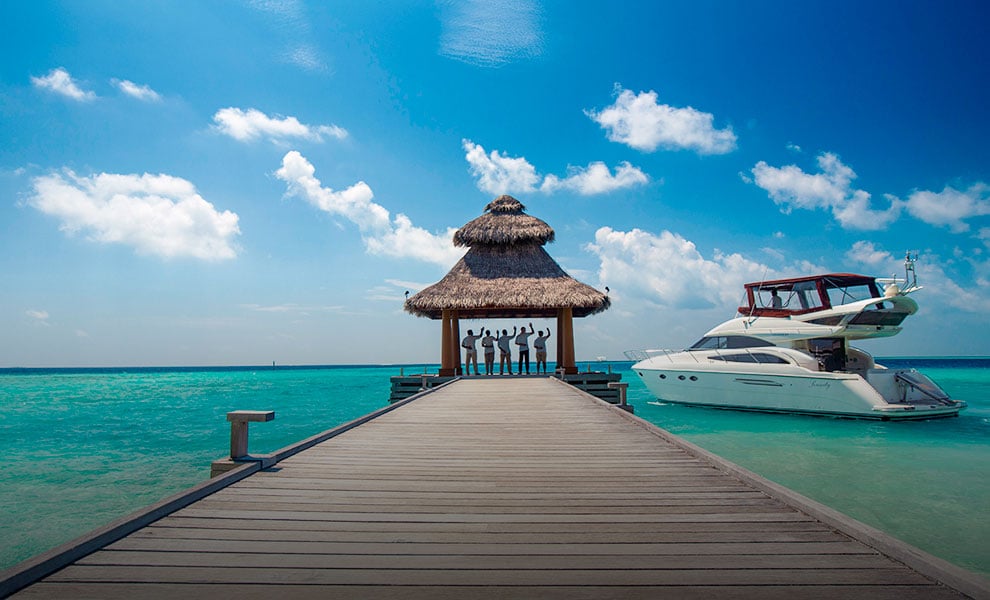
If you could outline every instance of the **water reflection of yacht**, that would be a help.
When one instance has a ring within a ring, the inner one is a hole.
[[[664,401],[715,407],[761,411],[805,413],[888,420],[924,419],[957,415],[967,403],[950,399],[936,383],[914,369],[888,369],[875,363],[871,354],[848,345],[851,340],[890,337],[900,332],[903,320],[917,311],[918,304],[906,295],[918,289],[910,256],[905,262],[910,281],[903,290],[895,280],[886,280],[882,291],[876,277],[839,273],[745,284],[746,304],[738,308],[739,316],[712,329],[685,351],[653,350],[626,354],[638,362],[632,367],[652,393]]]

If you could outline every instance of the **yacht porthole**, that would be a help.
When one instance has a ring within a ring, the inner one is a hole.
[[[692,375],[688,378],[692,381],[697,381],[698,378],[697,377]]]
[[[659,374],[659,379],[666,379],[666,374]]]
[[[679,374],[678,379],[683,381],[684,379],[685,381],[685,377],[684,375],[680,375]]]

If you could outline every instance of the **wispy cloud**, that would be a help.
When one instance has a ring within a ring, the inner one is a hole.
[[[84,102],[93,100],[97,97],[94,92],[81,89],[65,68],[56,68],[49,72],[46,76],[40,77],[31,77],[32,83],[37,87],[69,98],[78,101]]]
[[[641,151],[652,152],[658,149],[677,150],[686,149],[702,154],[724,154],[735,150],[737,138],[730,127],[719,129],[714,128],[714,115],[688,107],[681,108],[659,103],[657,93],[652,91],[636,94],[616,84],[616,102],[600,111],[586,110],[585,114],[605,129],[609,140],[625,144]]]
[[[157,102],[161,100],[161,96],[148,85],[140,85],[128,80],[124,80],[112,79],[112,83],[125,94],[139,100],[149,102]]]
[[[509,193],[529,193],[538,191],[549,194],[561,190],[569,190],[584,195],[596,195],[645,184],[649,181],[648,176],[639,169],[627,162],[620,163],[613,173],[602,161],[591,162],[586,168],[570,167],[567,176],[562,178],[555,175],[540,176],[536,168],[523,157],[510,157],[505,153],[494,150],[489,153],[480,145],[465,139],[462,143],[471,174],[476,177],[478,189],[494,195]]]
[[[278,143],[285,143],[291,140],[305,140],[317,142],[323,142],[326,136],[342,140],[349,135],[346,130],[336,125],[311,125],[303,124],[296,117],[270,116],[256,109],[243,110],[234,106],[218,110],[213,117],[215,130],[242,142],[248,142],[264,137]]]
[[[538,4],[533,0],[450,0],[440,2],[442,29],[440,40],[440,54],[472,65],[486,67],[498,67],[517,60],[530,58],[541,55],[543,51],[543,33],[540,22],[541,15]]]
[[[302,305],[287,303],[288,304],[274,305],[242,304],[242,308],[256,312],[298,314],[306,315],[314,313],[339,312],[343,310],[344,306],[334,305]]]
[[[309,20],[306,16],[304,4],[298,0],[250,0],[249,6],[265,14],[267,23],[272,26],[284,42],[285,47],[280,56],[281,61],[311,72],[324,72],[329,70],[327,62],[317,47]]]
[[[61,221],[60,229],[70,234],[83,232],[89,240],[101,243],[117,243],[131,246],[140,254],[169,258],[188,257],[206,260],[221,260],[233,258],[237,253],[232,239],[240,233],[237,214],[229,211],[218,211],[198,194],[193,184],[183,179],[161,174],[117,174],[103,173],[89,177],[81,177],[69,170],[35,178],[32,182],[34,195],[27,200],[29,205]]]
[[[26,316],[30,317],[32,319],[37,323],[47,326],[51,326],[48,320],[50,316],[48,312],[44,310],[34,309],[29,309],[25,311]]]
[[[287,195],[300,197],[315,207],[329,214],[346,218],[360,229],[367,251],[372,254],[403,258],[411,258],[450,267],[464,254],[465,250],[454,247],[452,237],[456,229],[450,227],[445,233],[435,234],[414,225],[406,215],[399,213],[393,218],[388,210],[373,201],[373,192],[365,182],[360,181],[341,191],[326,187],[315,176],[315,167],[297,151],[291,151],[283,157],[281,168],[274,174],[288,185]]]
[[[768,192],[771,199],[787,214],[795,208],[811,210],[820,209],[830,210],[843,228],[863,230],[882,230],[899,217],[903,203],[893,196],[886,196],[890,206],[884,210],[871,209],[871,196],[868,192],[853,188],[852,181],[858,176],[833,153],[823,153],[816,158],[820,172],[809,174],[796,165],[773,167],[761,160],[752,170],[754,184]]]

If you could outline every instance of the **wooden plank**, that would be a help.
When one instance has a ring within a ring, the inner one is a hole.
[[[402,534],[412,532],[465,532],[477,534],[548,533],[558,534],[579,533],[595,534],[604,533],[615,533],[628,534],[639,532],[649,535],[661,535],[667,533],[727,533],[808,532],[833,531],[816,521],[809,520],[782,522],[774,522],[771,527],[766,521],[728,521],[696,522],[608,523],[471,523],[437,522],[425,523],[391,522],[387,531]],[[344,521],[299,521],[276,519],[267,520],[223,518],[197,518],[173,516],[155,523],[141,532],[173,528],[268,530],[291,531],[369,531],[382,532],[380,523]]]
[[[267,584],[291,581],[319,585],[526,585],[552,586],[559,585],[605,585],[621,583],[625,585],[828,585],[934,585],[918,573],[901,568],[853,569],[698,569],[674,570],[654,569],[632,570],[561,569],[549,570],[426,569],[420,570],[386,569],[326,569],[197,567],[109,566],[84,566],[76,564],[68,567],[50,577],[50,581],[143,582],[254,584]]]
[[[269,568],[344,569],[398,569],[439,570],[462,569],[493,570],[546,570],[607,569],[618,570],[773,569],[888,569],[899,567],[889,560],[876,554],[832,555],[810,554],[780,555],[649,555],[627,554],[614,555],[510,554],[373,554],[269,554],[252,552],[207,554],[193,551],[114,551],[98,553],[80,560],[76,564],[92,566],[119,566]]]
[[[757,598],[761,600],[834,600],[838,598],[849,600],[959,600],[959,594],[943,587],[898,585],[894,586],[861,585],[719,586],[708,585],[690,586],[634,586],[621,584],[602,586],[477,586],[410,586],[392,585],[370,586],[292,584],[283,582],[276,584],[251,584],[227,583],[205,584],[197,589],[212,600],[269,600],[273,598],[289,598],[301,600],[351,599],[400,600],[503,600],[507,598],[539,598],[543,600],[654,600],[666,598],[681,600],[735,600]],[[38,584],[19,594],[18,598],[84,598],[132,600],[136,598],[189,598],[190,586],[181,584],[115,583],[46,583]]]
[[[247,521],[231,529],[172,527],[148,527],[132,535],[132,539],[151,538],[281,541],[423,543],[472,543],[493,544],[498,543],[525,544],[546,543],[546,533],[531,532],[513,533],[466,531],[348,531],[337,529],[332,530],[247,528]],[[641,531],[623,532],[554,532],[553,539],[555,543],[571,544],[582,543],[693,543],[738,542],[764,543],[769,542],[845,542],[849,539],[831,531],[767,531],[723,531],[645,532]]]
[[[305,521],[354,521],[384,523],[399,522],[415,522],[424,523],[439,522],[488,523],[645,523],[672,522],[758,522],[767,523],[814,520],[801,513],[784,511],[774,512],[741,512],[737,511],[713,513],[654,513],[629,515],[616,513],[588,515],[562,515],[445,513],[422,514],[414,513],[393,513],[387,514],[371,513],[323,512],[289,511],[271,512],[262,510],[254,511],[233,511],[190,508],[175,512],[177,516],[189,517],[250,519],[267,520],[271,519]]]
[[[833,542],[771,543],[745,543],[729,542],[699,543],[633,543],[611,544],[594,543],[576,544],[507,544],[466,543],[458,544],[384,543],[361,542],[357,543],[306,541],[281,542],[277,541],[257,541],[249,544],[253,552],[272,554],[355,554],[370,555],[393,554],[461,554],[538,555],[567,553],[574,556],[589,555],[601,556],[612,555],[709,555],[744,554],[748,555],[797,554],[876,554],[871,549],[852,541]],[[245,544],[235,540],[216,540],[150,539],[131,536],[106,547],[110,550],[193,551],[205,553],[231,553],[247,548]]]

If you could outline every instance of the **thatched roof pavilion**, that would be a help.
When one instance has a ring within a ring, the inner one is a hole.
[[[443,321],[443,336],[441,375],[453,375],[459,367],[459,318],[557,318],[557,362],[568,372],[575,372],[572,319],[600,312],[611,306],[608,296],[570,277],[542,247],[555,239],[554,231],[546,222],[524,213],[525,207],[513,197],[504,194],[489,204],[484,214],[468,223],[456,232],[453,239],[455,245],[469,247],[468,251],[443,279],[406,300],[404,309],[413,314]]]

